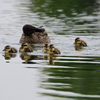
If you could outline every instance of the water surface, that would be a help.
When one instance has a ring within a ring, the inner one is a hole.
[[[0,10],[0,58],[1,62],[0,71],[0,100],[4,100],[8,99],[12,100],[16,100],[20,99],[25,100],[42,100],[40,99],[47,100],[67,100],[65,99],[72,100],[94,100],[100,99],[100,80],[99,82],[100,73],[100,28],[99,30],[100,24],[100,4],[99,0],[62,0],[64,1],[58,0],[12,0],[14,1],[8,0],[1,0],[0,5],[1,9]],[[31,53],[26,53],[6,54],[2,51],[6,45],[11,45],[19,50],[20,45],[19,41],[22,34],[22,27],[26,24],[31,24],[35,26],[44,26],[47,32],[51,39],[51,43],[62,52],[60,55],[52,55],[46,54],[42,52],[42,48],[43,44],[34,44],[34,51]],[[80,38],[88,43],[88,47],[81,48],[75,48],[73,44],[76,37],[80,37]]]

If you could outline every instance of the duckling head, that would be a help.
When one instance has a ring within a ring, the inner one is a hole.
[[[49,47],[50,52],[51,51],[54,51],[54,45],[52,43]]]
[[[27,24],[23,26],[23,33],[27,36],[29,36],[33,34],[31,33],[38,32],[42,32],[46,30],[42,28],[37,28],[31,25]]]
[[[9,53],[11,49],[12,48],[8,45],[6,46],[5,47],[3,51],[6,51],[4,52]]]
[[[25,49],[28,48],[28,43],[22,43],[21,48]]]
[[[48,44],[44,44],[43,47],[43,52],[47,52],[49,49],[49,45]]]
[[[74,46],[75,45],[76,46],[80,46],[81,40],[78,36],[75,40]]]

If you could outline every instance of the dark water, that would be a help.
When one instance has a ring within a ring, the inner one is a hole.
[[[72,100],[100,100],[100,1],[98,0],[12,0],[1,0],[0,3],[0,63],[0,100],[7,100],[5,99],[14,100],[67,100],[65,99]],[[20,46],[19,40],[21,36],[22,32],[22,27],[26,24],[31,24],[35,26],[44,26],[47,32],[51,39],[51,43],[61,51],[61,55],[50,55],[42,53],[42,48],[43,44],[34,44],[34,51],[31,53],[24,53],[22,54],[18,52],[17,54],[4,54],[3,49],[6,45],[10,45],[14,47],[18,50]],[[82,48],[75,48],[73,45],[75,37],[79,37],[88,43],[88,47]]]

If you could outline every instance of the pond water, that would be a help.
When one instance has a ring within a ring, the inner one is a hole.
[[[65,99],[72,100],[100,100],[100,1],[98,0],[40,0],[0,0],[0,58],[0,100],[7,100],[5,99],[14,100],[67,100]],[[51,39],[51,43],[62,52],[60,55],[49,55],[42,52],[42,48],[43,44],[34,44],[34,51],[31,53],[22,54],[18,52],[19,53],[13,54],[4,54],[3,50],[6,45],[11,45],[19,50],[20,45],[19,41],[22,34],[22,27],[26,24],[31,24],[35,26],[43,26],[46,30]],[[76,37],[80,37],[83,40],[87,42],[88,46],[84,48],[78,49],[80,48],[75,48],[73,44]]]

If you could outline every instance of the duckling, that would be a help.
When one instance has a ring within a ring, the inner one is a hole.
[[[19,52],[33,52],[33,48],[27,43],[22,43],[21,48],[20,46]]]
[[[87,46],[87,43],[79,38],[78,36],[75,40],[75,41],[74,45],[77,46]]]
[[[57,48],[56,49],[52,43],[50,46],[49,44],[49,53],[52,54],[60,54],[60,52]]]
[[[43,29],[41,25],[39,28],[38,28],[31,25],[26,24],[25,26],[24,24],[22,31],[23,29],[23,33],[19,42],[22,43],[27,43],[25,42],[30,43],[50,43],[50,39],[47,33],[46,34],[44,27]]]
[[[3,51],[5,51],[5,53],[17,53],[17,50],[14,48],[8,45],[6,46],[5,47]]]
[[[48,44],[44,44],[43,47],[43,52],[46,53],[49,51],[49,45]]]

